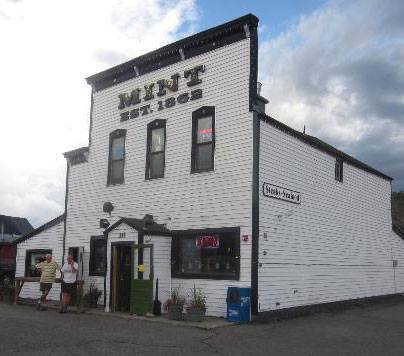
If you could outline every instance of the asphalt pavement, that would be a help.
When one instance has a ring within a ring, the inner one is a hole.
[[[221,328],[208,331],[190,327],[171,325],[148,321],[127,319],[105,315],[75,314],[59,314],[56,310],[37,311],[31,306],[14,306],[0,303],[0,355],[67,355],[71,356],[88,355],[157,355],[275,355],[293,356],[298,355],[319,355],[369,356],[380,355],[387,356],[404,356],[404,303],[396,303],[367,306],[331,313],[325,313],[265,324],[253,324]]]

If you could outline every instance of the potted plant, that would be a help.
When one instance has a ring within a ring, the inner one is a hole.
[[[102,291],[97,288],[93,282],[90,286],[89,290],[83,297],[83,299],[85,306],[92,308],[97,308],[98,300],[100,297],[102,293]]]
[[[174,320],[182,320],[182,315],[183,307],[185,302],[185,298],[181,296],[180,292],[179,287],[177,287],[173,289],[171,293],[171,297],[167,300],[165,302],[163,306],[164,310],[168,312],[168,318]]]
[[[187,303],[186,312],[185,317],[187,321],[200,322],[204,319],[206,312],[206,297],[200,288],[197,289],[194,284],[194,288],[191,291],[190,297]]]

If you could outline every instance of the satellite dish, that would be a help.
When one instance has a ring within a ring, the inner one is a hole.
[[[154,219],[152,215],[148,214],[146,214],[143,219],[143,230],[148,230],[149,227],[154,224]]]
[[[111,214],[111,213],[114,209],[114,207],[112,203],[110,202],[105,202],[103,205],[103,212],[109,213],[110,216]]]

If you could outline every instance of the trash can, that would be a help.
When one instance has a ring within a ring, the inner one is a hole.
[[[251,318],[251,288],[228,287],[227,296],[227,321],[234,322],[240,324],[250,322]]]

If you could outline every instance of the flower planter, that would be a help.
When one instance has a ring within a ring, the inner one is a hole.
[[[191,307],[187,307],[186,310],[185,319],[186,321],[195,322],[199,322],[203,321],[206,313],[206,308],[199,308]]]
[[[173,304],[174,305],[169,305],[167,308],[168,314],[168,318],[172,320],[182,320],[182,315],[183,305]]]

